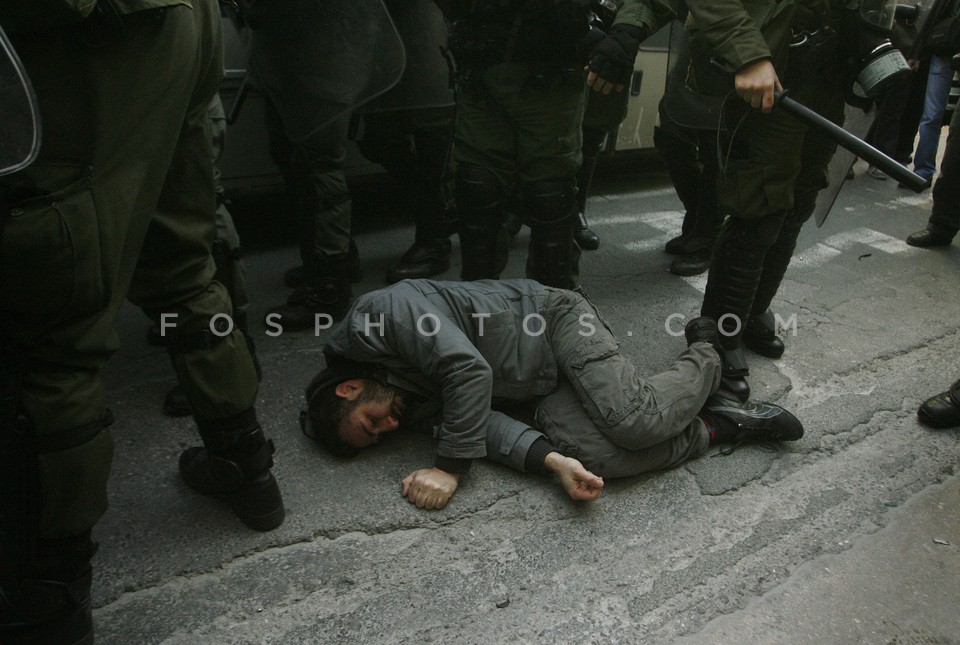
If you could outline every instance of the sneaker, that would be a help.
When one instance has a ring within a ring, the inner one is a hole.
[[[719,390],[709,398],[698,416],[711,427],[711,443],[754,441],[794,441],[802,438],[804,431],[802,424],[794,415],[777,405],[761,402],[741,402],[735,395]]]
[[[874,179],[879,180],[885,180],[889,177],[883,171],[871,165],[867,171],[867,175]]]

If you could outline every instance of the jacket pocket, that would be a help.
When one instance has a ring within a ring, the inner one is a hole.
[[[35,315],[49,315],[69,310],[71,315],[85,315],[103,306],[104,290],[99,220],[91,186],[90,169],[52,164],[49,169],[42,167],[31,167],[32,171],[43,176],[70,177],[60,183],[62,187],[42,196],[26,199],[13,205],[0,233],[0,306],[8,312]]]

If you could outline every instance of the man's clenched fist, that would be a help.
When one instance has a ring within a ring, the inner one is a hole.
[[[415,504],[418,508],[433,509],[441,509],[445,506],[456,490],[460,475],[451,473],[435,468],[429,468],[415,471],[402,480],[402,495],[408,498],[409,502]]]

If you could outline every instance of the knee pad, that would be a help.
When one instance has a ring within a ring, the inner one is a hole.
[[[558,178],[531,182],[523,187],[523,199],[527,221],[531,227],[553,225],[563,223],[575,217],[576,193],[576,180],[572,178]]]
[[[777,238],[787,213],[786,211],[778,211],[759,218],[748,218],[732,217],[728,219],[726,226],[726,246],[752,252],[759,251],[764,251],[772,245]]]

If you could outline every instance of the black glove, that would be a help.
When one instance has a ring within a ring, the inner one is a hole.
[[[629,81],[634,69],[634,61],[638,53],[640,41],[646,36],[644,29],[636,26],[619,24],[611,27],[603,40],[598,43],[591,54],[588,67],[590,72],[596,73],[598,77],[615,85],[626,85]]]

